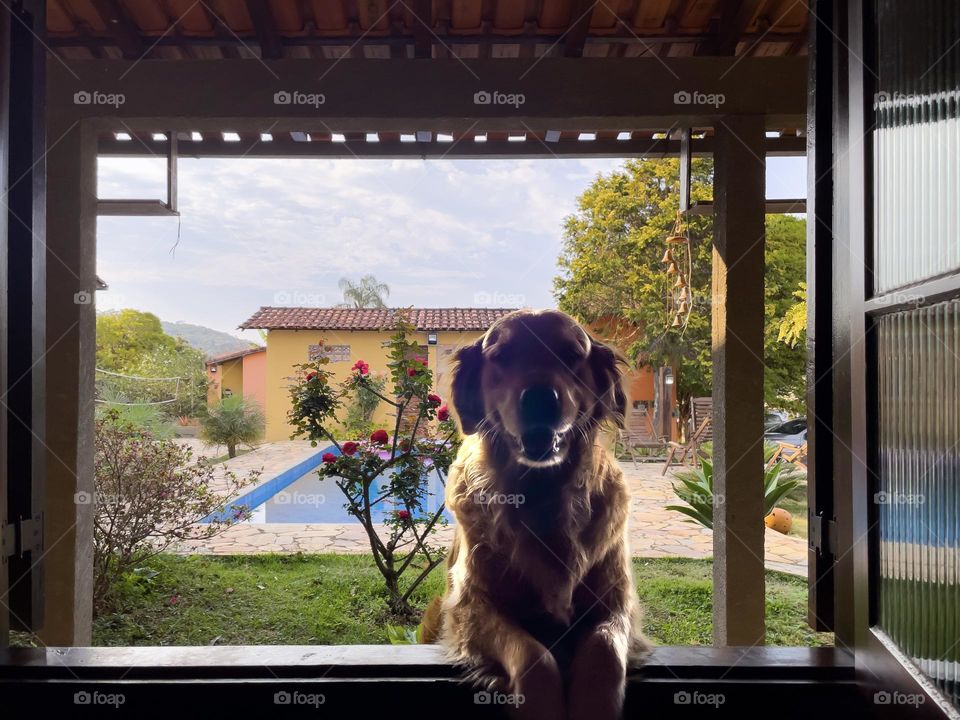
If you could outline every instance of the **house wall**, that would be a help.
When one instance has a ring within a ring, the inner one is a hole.
[[[266,359],[267,355],[266,351],[261,351],[242,356],[242,390],[245,398],[257,403],[262,410],[266,407],[266,378],[267,366]]]
[[[243,394],[243,385],[244,379],[242,358],[237,358],[220,364],[218,373],[221,377],[220,397],[222,398],[230,390],[234,396],[238,396]]]
[[[308,349],[310,345],[349,345],[348,360],[328,363],[326,369],[333,373],[333,383],[339,383],[347,378],[354,363],[360,358],[370,364],[371,373],[387,373],[387,354],[383,345],[392,333],[385,331],[354,331],[270,330],[267,340],[266,365],[264,393],[267,424],[266,441],[288,440],[292,431],[286,419],[290,407],[289,385],[295,373],[294,366],[308,361]],[[428,345],[428,333],[417,332],[410,338],[427,347],[428,366],[434,374],[436,390],[446,402],[449,397],[450,379],[450,362],[455,349],[475,341],[483,334],[479,331],[466,332],[438,332],[437,345]],[[393,408],[383,403],[375,412],[373,422],[391,428],[394,423]]]

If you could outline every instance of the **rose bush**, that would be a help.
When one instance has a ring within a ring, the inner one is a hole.
[[[414,612],[408,601],[416,587],[444,560],[444,549],[431,541],[438,527],[445,525],[442,496],[434,509],[430,507],[430,480],[434,472],[443,486],[461,439],[441,397],[432,391],[433,376],[425,357],[416,355],[420,345],[408,339],[414,328],[401,319],[386,346],[388,353],[388,374],[392,393],[374,385],[367,362],[357,360],[347,380],[335,386],[327,357],[297,366],[298,375],[290,385],[292,405],[288,418],[295,429],[292,437],[306,437],[315,445],[322,441],[332,444],[339,452],[326,453],[318,473],[320,479],[333,478],[345,497],[345,509],[364,526],[377,568],[384,578],[390,609],[398,615],[409,616]],[[392,434],[380,428],[365,438],[342,441],[336,437],[337,413],[358,392],[373,393],[393,410],[395,419]]]

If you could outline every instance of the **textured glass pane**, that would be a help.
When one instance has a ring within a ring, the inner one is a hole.
[[[958,580],[960,544],[960,326],[960,301],[951,301],[926,308],[888,315],[878,321],[878,372],[880,483],[877,495],[880,548],[879,623],[903,651],[959,706],[958,669],[960,662],[960,584]]]
[[[879,294],[960,268],[960,75],[960,3],[955,0],[919,0],[915,2],[884,0],[877,3],[877,92],[874,98],[876,129],[874,133],[874,206],[875,290]]]

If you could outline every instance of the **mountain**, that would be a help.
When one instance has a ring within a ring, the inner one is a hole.
[[[162,328],[167,334],[181,339],[193,347],[200,350],[210,357],[246,349],[256,344],[226,333],[202,326],[183,322],[175,322],[161,321]]]

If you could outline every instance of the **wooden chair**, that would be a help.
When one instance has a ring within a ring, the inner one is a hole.
[[[639,465],[638,452],[641,449],[664,447],[665,441],[657,435],[648,408],[642,406],[638,408],[634,408],[629,411],[626,418],[625,428],[617,431],[617,442],[623,450],[623,454],[627,455],[636,467]]]
[[[672,441],[667,442],[668,454],[661,474],[664,476],[675,460],[681,466],[691,464],[695,467],[698,466],[701,452],[700,448],[704,443],[711,442],[713,437],[712,420],[712,397],[692,399],[691,425],[692,431],[688,437],[687,443],[683,444]]]
[[[800,465],[806,469],[806,458],[808,450],[808,444],[805,440],[801,445],[797,446],[790,443],[779,442],[777,447],[767,464],[768,468],[773,466],[777,462],[781,461]]]

